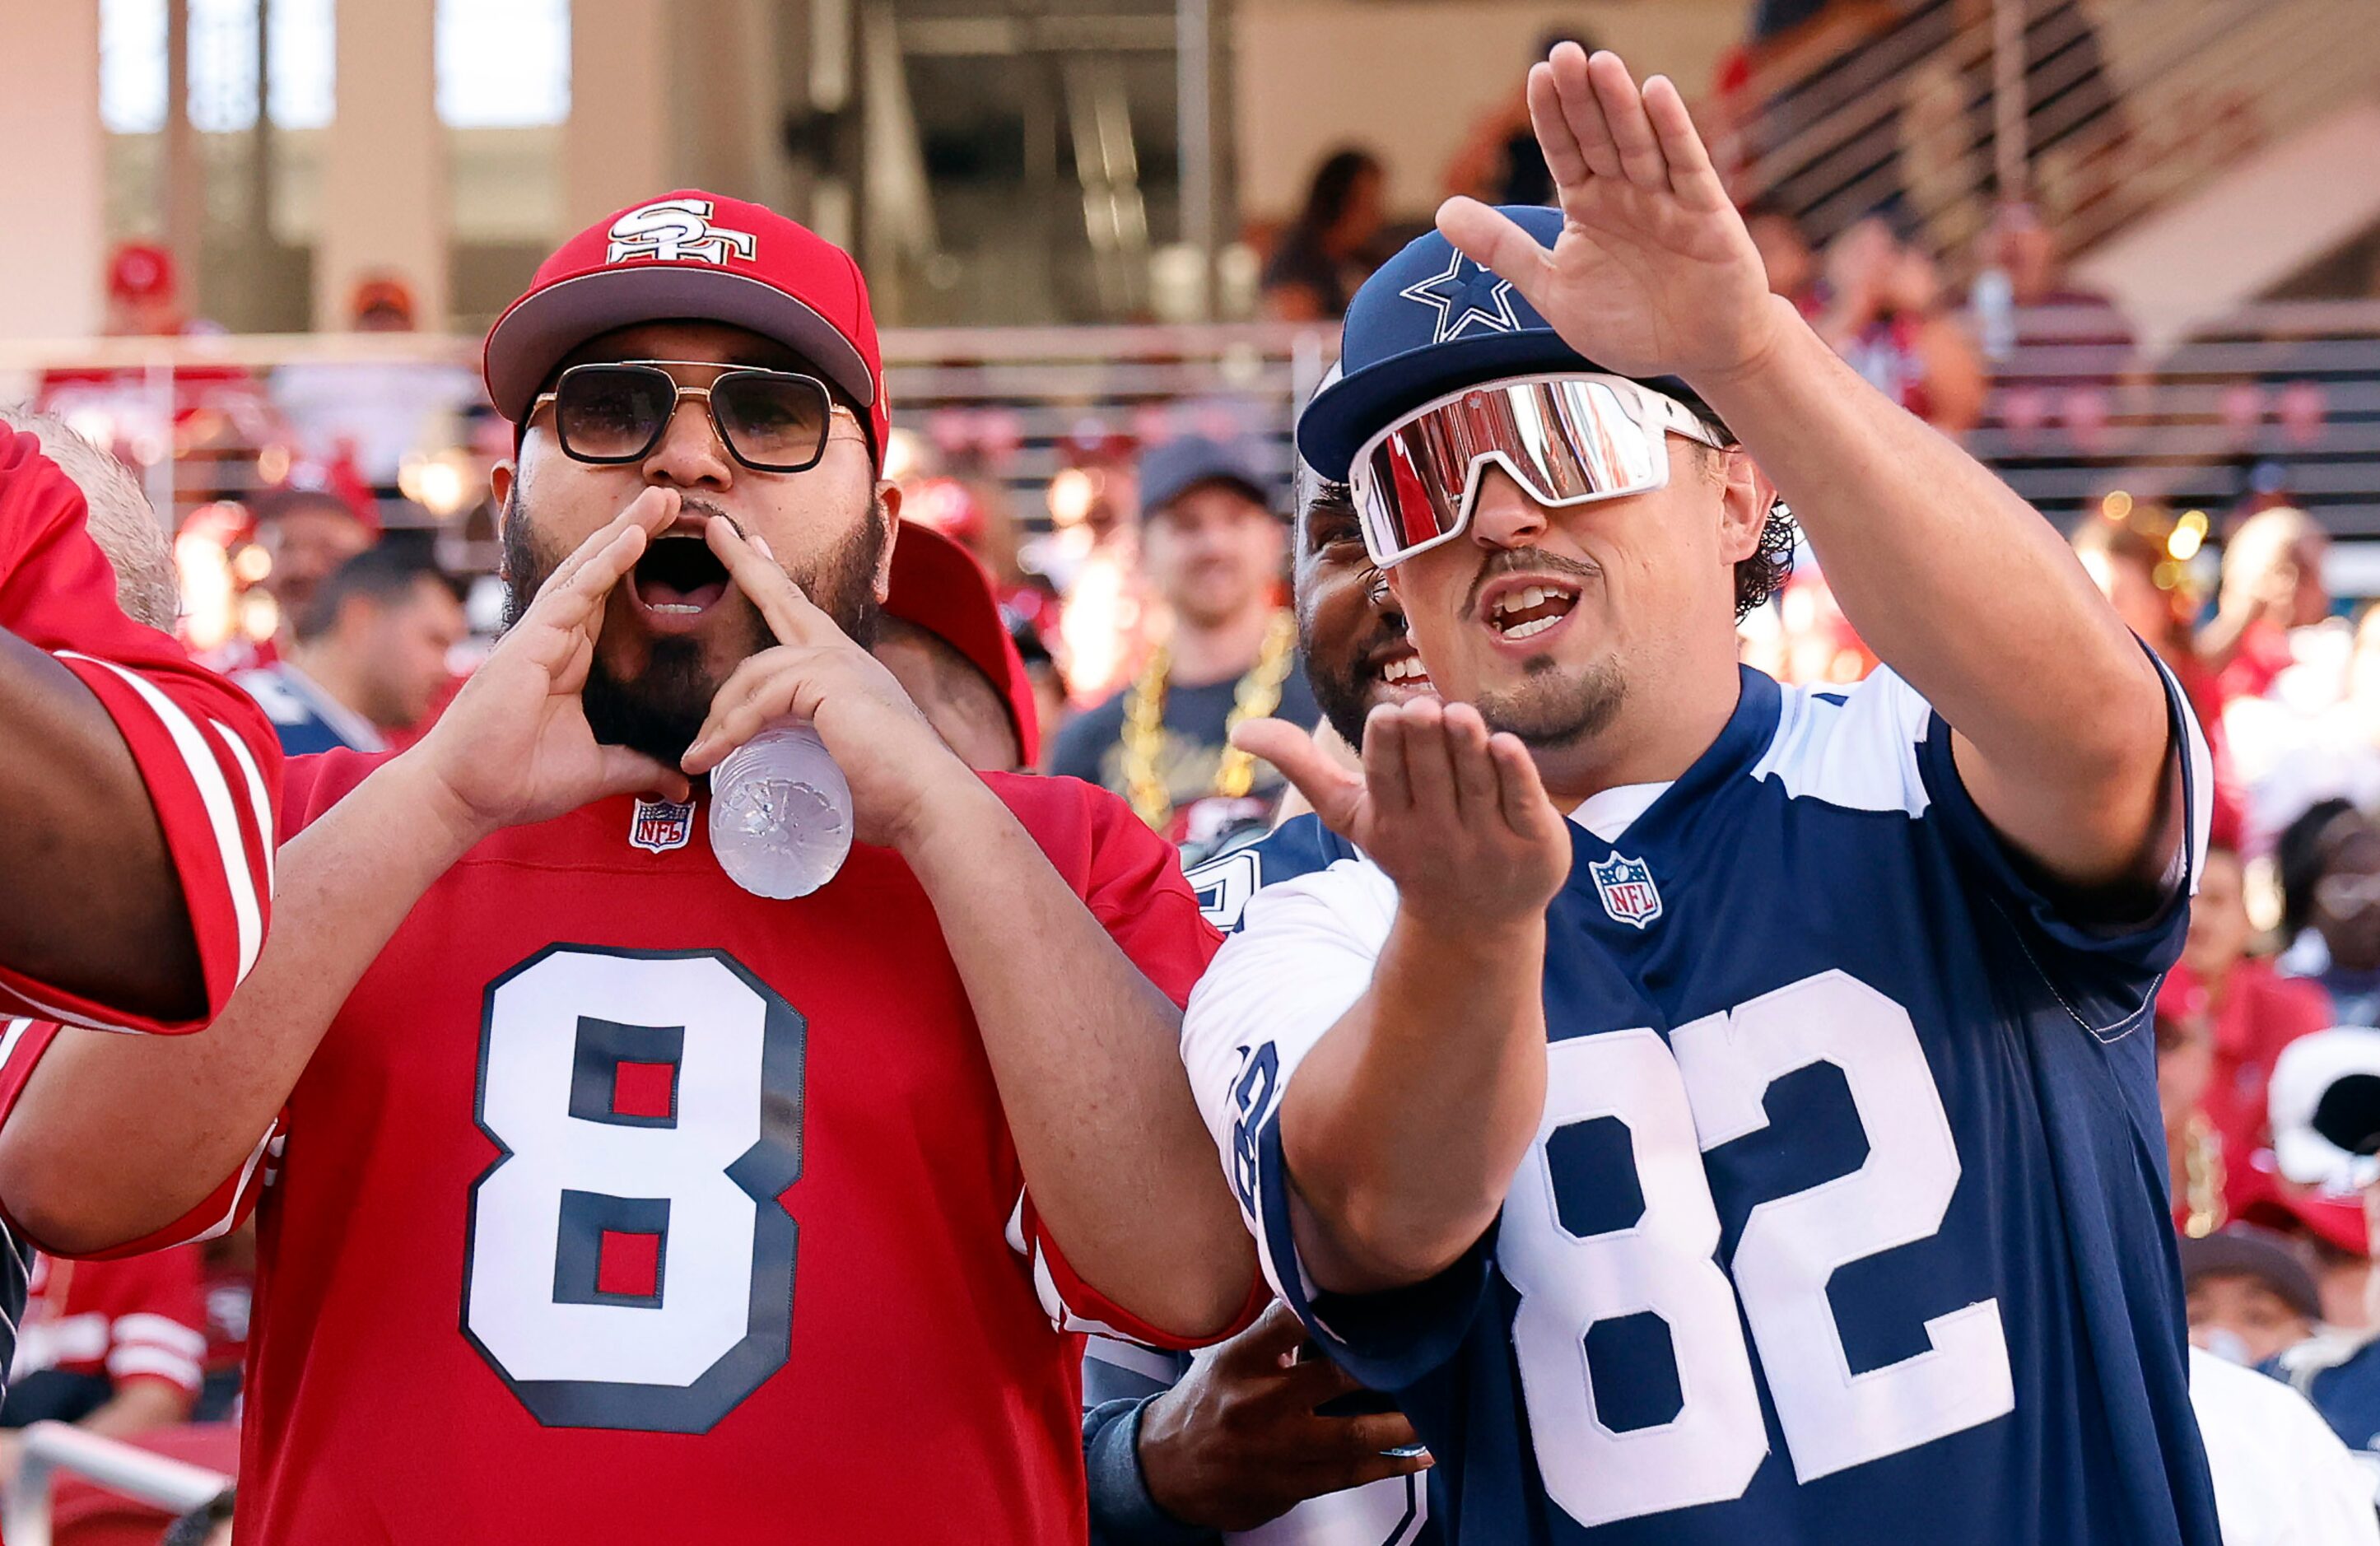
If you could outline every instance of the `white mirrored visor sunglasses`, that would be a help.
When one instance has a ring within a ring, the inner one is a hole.
[[[1729,443],[1678,400],[1632,380],[1600,373],[1521,376],[1468,386],[1417,408],[1364,444],[1352,462],[1349,483],[1371,562],[1384,568],[1458,537],[1467,529],[1482,476],[1489,466],[1500,467],[1536,502],[1550,508],[1567,506],[1658,490],[1669,479],[1665,434],[1671,432],[1716,448]]]

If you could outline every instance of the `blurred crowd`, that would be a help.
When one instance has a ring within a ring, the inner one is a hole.
[[[2277,488],[2260,487],[2232,509],[2174,509],[2116,479],[2070,533],[2083,567],[2194,703],[2211,741],[2213,854],[2156,1023],[2176,1226],[2182,1236],[2193,1339],[2239,1362],[2261,1362],[2312,1339],[2380,1330],[2364,1197],[2289,1175],[2276,1115],[2330,1092],[2324,1070],[2280,1077],[2289,1048],[2338,1028],[2380,1028],[2380,606],[2357,614],[2325,584],[2328,534]],[[1024,507],[1009,470],[1018,434],[1000,409],[939,415],[887,454],[904,519],[980,567],[1007,641],[952,640],[972,663],[1010,659],[1038,711],[981,764],[1021,762],[1110,786],[1195,862],[1268,829],[1284,794],[1279,774],[1230,745],[1234,724],[1269,714],[1316,723],[1287,587],[1293,503],[1245,410],[1189,401],[1146,406],[1127,434],[1096,420],[1064,441],[1039,510]],[[503,623],[486,469],[513,448],[468,369],[370,354],[269,371],[180,365],[165,396],[146,370],[53,371],[36,397],[139,471],[172,457],[184,487],[218,447],[224,470],[175,536],[185,635],[261,704],[291,752],[399,746],[422,733]],[[2115,306],[2067,281],[2050,232],[2022,205],[2005,206],[1978,240],[1962,296],[1930,252],[1876,214],[1815,248],[1784,210],[1748,211],[1771,280],[1862,376],[1950,436],[1995,422],[2015,445],[2052,426],[2088,448],[2135,387],[2132,335]],[[225,1415],[236,1400],[252,1240],[242,1236],[127,1262],[43,1265],[0,1429],[51,1416],[120,1436]],[[1318,166],[1300,214],[1275,237],[1263,286],[1274,317],[1328,322],[1394,243],[1378,159],[1351,147]],[[1787,588],[1743,623],[1742,658],[1789,683],[1851,683],[1877,666],[1805,550]],[[1543,198],[1544,168],[1514,103],[1485,118],[1447,174],[1447,187],[1507,202]],[[132,246],[111,267],[111,333],[198,334],[164,251]],[[414,302],[400,282],[377,278],[357,288],[350,319],[358,333],[410,331]],[[2027,373],[2029,329],[2054,325],[2059,371]],[[897,630],[880,647],[905,683],[912,639]]]

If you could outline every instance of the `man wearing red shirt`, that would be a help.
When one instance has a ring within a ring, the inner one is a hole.
[[[112,1261],[77,1261],[39,1255],[10,1376],[10,1391],[0,1422],[12,1430],[45,1419],[71,1422],[103,1436],[128,1439],[188,1418],[200,1392],[206,1339],[200,1247],[193,1245]],[[0,1438],[0,1471],[13,1472],[14,1453]]]
[[[193,664],[172,637],[173,576],[149,506],[128,473],[56,422],[0,415],[0,810],[7,810],[10,837],[0,858],[0,1017],[40,1016],[116,1029],[174,1032],[198,1029],[220,1010],[261,948],[271,897],[271,791],[278,785],[279,747],[261,712],[235,687]],[[93,537],[92,524],[118,533],[115,563]],[[137,605],[151,615],[137,618],[119,604],[119,569]],[[110,505],[96,523],[86,490]],[[34,424],[53,437],[57,457],[44,452]]]
[[[849,257],[765,208],[686,191],[619,213],[563,247],[489,337],[492,398],[519,427],[519,458],[495,480],[518,620],[426,737],[394,759],[336,753],[291,764],[280,929],[248,990],[187,1053],[63,1032],[10,1066],[22,1112],[78,1126],[87,1150],[149,1142],[100,1175],[0,1141],[0,1195],[31,1176],[50,1203],[34,1232],[82,1250],[171,1237],[237,1211],[263,1177],[240,1503],[244,1542],[412,1540],[1052,1542],[1085,1538],[1076,1328],[1096,1323],[1175,1345],[1220,1334],[1248,1311],[1254,1262],[1177,1063],[1176,1008],[1215,946],[1169,850],[1112,797],[1071,782],[969,773],[862,646],[885,596],[898,492],[878,476],[889,416],[865,288]],[[707,851],[704,776],[764,723],[809,720],[850,782],[857,842],[838,875],[808,897],[768,902],[737,890]]]

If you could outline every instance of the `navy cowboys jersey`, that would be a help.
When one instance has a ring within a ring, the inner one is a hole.
[[[2380,1333],[2363,1333],[2321,1334],[2285,1351],[2266,1369],[2277,1377],[2286,1380],[2309,1399],[2354,1455],[2380,1477]]]
[[[1572,815],[1573,873],[1550,908],[1545,984],[1549,1073],[1546,1119],[1488,1236],[1439,1279],[1385,1296],[1329,1296],[1308,1283],[1293,1249],[1277,1110],[1302,1057],[1366,987],[1397,904],[1388,877],[1360,858],[1262,890],[1192,998],[1184,1058],[1276,1287],[1355,1376],[1395,1395],[1438,1458],[1432,1482],[1451,1540],[1555,1546],[1872,1540],[2216,1543],[2217,1521],[2185,1376],[2183,1324],[2147,1023],[2156,980],[2179,951],[2187,909],[2178,894],[2150,924],[2120,931],[2082,926],[2028,882],[1961,785],[1946,724],[1889,670],[1842,694],[1788,689],[1747,669],[1736,712],[1711,748],[1671,786],[1607,790]],[[2188,818],[2176,892],[2192,882],[2204,841],[2204,744],[2168,681]]]
[[[1234,1546],[1439,1546],[1441,1537],[1431,1523],[1427,1471],[1306,1501],[1281,1517],[1256,1529],[1220,1537]],[[1309,813],[1291,819],[1257,842],[1229,851],[1191,869],[1187,875],[1206,919],[1228,934],[1239,931],[1249,898],[1263,886],[1308,874],[1358,856],[1356,849]],[[1086,1345],[1084,1396],[1087,1410],[1107,1401],[1154,1395],[1187,1373],[1195,1355],[1160,1351],[1095,1335]],[[1132,1546],[1118,1540],[1103,1546]]]

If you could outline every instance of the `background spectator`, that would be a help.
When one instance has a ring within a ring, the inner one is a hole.
[[[1261,291],[1267,313],[1276,319],[1297,322],[1339,319],[1350,297],[1383,258],[1378,245],[1386,223],[1384,170],[1376,157],[1363,149],[1341,149],[1324,160],[1313,177],[1300,215],[1281,234],[1262,274]]]
[[[2211,1236],[2181,1240],[2180,1249],[2192,1343],[2238,1365],[2263,1364],[2313,1334],[2320,1319],[2320,1307],[2312,1275],[2283,1236],[2252,1224],[2234,1223]]]
[[[2282,931],[2289,943],[2278,962],[2283,973],[2317,981],[2330,996],[2334,1023],[2363,1027],[2380,1025],[2380,830],[2365,814],[2341,800],[2318,802],[2283,832],[2276,855],[2283,895]]]
[[[1760,252],[1771,291],[1792,301],[1805,318],[1815,318],[1823,309],[1824,298],[1820,286],[1818,260],[1795,216],[1779,205],[1756,201],[1744,211],[1747,228]]]
[[[37,1255],[0,1422],[11,1431],[44,1419],[68,1422],[106,1437],[127,1439],[186,1420],[198,1395],[205,1345],[199,1247],[192,1244],[116,1260],[81,1262]],[[0,1434],[0,1478],[13,1479],[20,1451],[14,1434]]]
[[[243,663],[270,663],[290,635],[295,616],[306,608],[317,586],[344,562],[371,547],[379,531],[342,497],[324,490],[291,489],[268,493],[256,501],[253,542],[263,552],[267,568],[256,586],[273,600],[280,622],[272,638],[255,646],[253,661],[224,663],[223,668]]]
[[[1939,277],[1930,256],[1900,241],[1881,216],[1855,221],[1828,244],[1825,262],[1826,303],[1816,323],[1819,332],[1864,379],[1914,414],[1949,434],[1961,435],[1980,420],[1986,383],[1979,352],[1961,328],[1943,310]]]
[[[307,594],[278,662],[235,674],[234,679],[263,707],[290,755],[334,749],[377,750],[421,724],[452,679],[449,655],[468,635],[465,615],[453,582],[435,566],[421,543],[384,539],[380,544],[348,559]]]
[[[1319,715],[1294,650],[1294,617],[1280,602],[1286,533],[1245,452],[1201,436],[1184,436],[1154,448],[1142,461],[1139,482],[1148,504],[1143,530],[1148,578],[1171,612],[1171,629],[1128,688],[1078,715],[1061,735],[1051,771],[1098,783],[1123,795],[1149,825],[1192,851],[1208,852],[1237,831],[1265,826],[1284,785],[1277,772],[1227,744],[1228,727],[1240,720],[1276,714],[1298,724],[1313,724]]]

